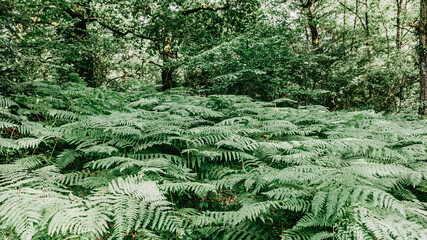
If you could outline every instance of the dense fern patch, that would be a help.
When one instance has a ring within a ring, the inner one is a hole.
[[[204,97],[190,96],[183,90],[176,89],[161,93],[154,91],[135,91],[127,94],[69,84],[61,87],[40,82],[31,85],[27,94],[0,98],[0,239],[271,239],[426,239],[427,216],[425,194],[427,190],[427,121],[408,115],[382,115],[371,111],[349,112],[330,112],[319,105],[295,108],[281,107],[279,100],[274,103],[255,102],[243,96],[216,96]]]

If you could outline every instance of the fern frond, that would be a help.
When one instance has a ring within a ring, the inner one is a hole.
[[[180,192],[189,191],[193,192],[201,198],[205,198],[207,194],[211,192],[215,193],[217,188],[213,185],[194,182],[185,182],[183,183],[165,183],[161,185],[161,189],[164,191],[169,192]]]
[[[5,148],[14,149],[16,150],[21,148],[22,147],[18,144],[17,144],[15,140],[10,139],[0,138],[0,148]]]
[[[78,151],[71,149],[65,149],[57,156],[56,161],[56,163],[59,168],[65,168],[69,165],[75,162],[76,158],[80,157],[82,155],[80,151]]]
[[[8,98],[4,97],[0,95],[0,108],[5,108],[10,107],[18,104],[16,104],[16,103]]]

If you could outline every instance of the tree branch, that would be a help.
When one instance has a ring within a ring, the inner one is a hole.
[[[363,29],[367,30],[366,29],[365,25],[364,23],[360,16],[357,14],[350,8],[344,4],[340,1],[338,0],[338,3],[346,9],[355,15],[357,19],[358,18],[359,19],[362,25]]]
[[[416,32],[412,30],[414,29],[403,27],[405,26],[400,26],[401,29],[402,27],[402,29],[407,31],[408,32],[413,33],[415,34]],[[408,26],[416,29],[420,26],[417,25],[413,25],[412,23],[408,23]],[[393,24],[393,26],[397,26],[397,24]]]
[[[418,30],[420,27],[420,25],[415,23],[409,22],[408,24],[409,26]]]
[[[140,57],[136,57],[141,60],[142,60],[142,63],[147,63],[152,64],[159,67],[163,67],[163,66],[151,60],[145,59]]]
[[[139,38],[149,40],[155,43],[157,42],[156,39],[146,36],[136,33],[132,30],[128,29],[124,31],[122,31],[103,22],[99,19],[94,19],[94,21],[98,22],[100,25],[106,28],[116,34],[120,36],[125,36],[129,34],[131,34]]]

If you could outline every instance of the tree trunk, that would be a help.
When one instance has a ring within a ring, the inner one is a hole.
[[[397,7],[396,22],[396,47],[397,49],[401,49],[402,45],[401,38],[401,20],[402,4],[402,0],[396,0]]]
[[[355,11],[355,15],[353,25],[353,31],[355,31],[357,22],[358,10],[359,10],[358,5],[359,1],[356,1]],[[355,36],[353,34],[351,45],[351,52],[353,52],[355,40]]]
[[[416,27],[418,32],[419,40],[418,53],[419,57],[420,77],[420,102],[421,104],[419,110],[419,114],[425,115],[427,112],[427,106],[426,102],[427,98],[427,56],[426,52],[427,46],[427,33],[426,29],[427,25],[427,0],[420,0],[420,22]]]
[[[79,75],[87,84],[88,86],[93,87],[100,87],[101,83],[95,76],[94,71],[95,73],[95,60],[92,52],[88,51],[84,51],[72,61],[75,69],[75,70]],[[79,19],[74,26],[72,37],[74,38],[73,42],[81,42],[85,43],[89,35],[87,27],[87,23],[85,20]]]
[[[175,69],[171,68],[163,68],[161,73],[162,81],[162,90],[165,91],[172,88],[176,87],[176,85],[173,78],[173,73]]]
[[[369,22],[369,17],[368,13],[369,5],[369,0],[366,0],[365,3],[365,15],[366,31],[366,36],[368,40],[370,35]]]
[[[307,0],[307,3],[302,0],[301,0],[302,6],[302,8],[306,9],[307,18],[308,22],[309,30],[310,28],[311,42],[313,47],[318,47],[319,45],[319,35],[317,27],[317,24],[315,4],[318,0]]]
[[[86,45],[89,35],[87,27],[91,14],[89,6],[76,6],[73,8],[68,8],[64,10],[75,22],[73,27],[67,37],[69,40],[70,44],[74,44],[80,42]],[[95,75],[95,67],[96,61],[93,52],[85,50],[78,54],[73,56],[69,56],[69,61],[74,67],[75,72],[91,87],[99,87],[102,83]]]
[[[170,66],[170,62],[173,58],[172,43],[172,37],[168,36],[164,38],[163,43],[163,48],[162,57],[164,66],[163,66],[161,74],[162,82],[163,87],[162,88],[163,91],[173,88],[177,86],[176,82],[173,77],[173,72],[177,69],[174,67]]]
[[[308,12],[308,24],[310,29],[312,46],[314,47],[318,47],[319,45],[319,37],[315,15],[314,7],[310,7],[309,11]]]

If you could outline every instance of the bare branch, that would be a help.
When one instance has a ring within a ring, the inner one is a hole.
[[[346,9],[355,15],[360,21],[362,25],[363,29],[367,30],[366,29],[365,25],[364,23],[360,16],[357,14],[350,8],[344,4],[340,1],[338,0],[338,3]]]

